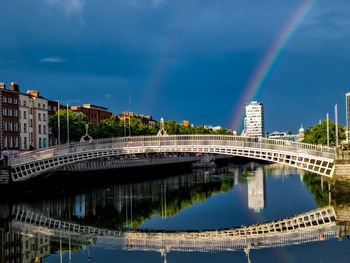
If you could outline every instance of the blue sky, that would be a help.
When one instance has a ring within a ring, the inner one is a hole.
[[[131,96],[130,111],[153,115],[156,120],[161,117],[178,121],[187,120],[196,124],[211,124],[229,127],[233,111],[254,70],[292,15],[304,0],[134,0],[13,0],[0,2],[1,17],[0,32],[2,37],[0,43],[0,81],[9,85],[11,81],[18,82],[22,91],[38,89],[42,96],[52,99],[68,100],[71,105],[89,103],[106,106],[115,113],[128,109],[128,94],[130,89]],[[339,104],[339,120],[345,123],[345,92],[349,91],[350,39],[350,2],[346,0],[317,0],[312,9],[286,46],[260,91],[255,98],[264,103],[266,131],[285,130],[296,131],[302,122],[305,126],[312,125],[329,113],[333,119],[335,102]]]

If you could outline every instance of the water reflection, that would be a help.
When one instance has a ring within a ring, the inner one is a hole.
[[[206,207],[213,208],[210,202],[215,198],[224,206],[223,199],[233,199],[235,191],[245,190],[247,211],[251,210],[262,215],[274,207],[274,203],[265,201],[273,194],[272,188],[277,183],[281,186],[286,179],[293,186],[296,171],[277,167],[272,168],[253,165],[243,167],[234,167],[216,171],[204,171],[189,175],[175,176],[159,180],[125,185],[117,185],[102,189],[97,189],[71,196],[53,199],[47,199],[43,201],[0,204],[0,248],[3,252],[0,258],[0,263],[37,262],[51,254],[58,253],[61,263],[65,254],[70,262],[72,253],[81,250],[87,250],[87,258],[91,257],[90,248],[113,249],[128,251],[151,251],[159,253],[165,259],[170,252],[179,251],[193,253],[199,252],[242,251],[249,257],[253,250],[325,241],[346,236],[350,234],[350,198],[344,198],[345,195],[333,190],[331,199],[328,191],[329,185],[317,176],[303,173],[300,177],[319,208],[310,209],[298,214],[279,215],[267,220],[258,220],[253,225],[243,226],[236,224],[235,218],[231,218],[231,227],[225,229],[220,222],[210,229],[201,228],[194,230],[149,230],[144,227],[148,221],[176,218],[185,211]]]

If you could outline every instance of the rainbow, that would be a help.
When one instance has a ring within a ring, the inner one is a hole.
[[[294,33],[312,8],[313,5],[316,0],[305,0],[291,17],[291,18],[276,39],[263,58],[258,66],[253,73],[240,99],[236,108],[234,109],[233,116],[230,127],[236,130],[240,128],[243,122],[244,116],[245,105],[251,100],[257,96],[257,94],[262,87],[267,77],[286,46]]]

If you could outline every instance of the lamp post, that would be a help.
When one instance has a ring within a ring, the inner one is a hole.
[[[59,100],[57,100],[58,106],[58,145],[60,145],[60,105]]]
[[[329,147],[330,146],[329,143],[329,115],[327,112],[327,146]]]
[[[69,141],[69,134],[70,136],[69,131],[69,111],[68,100],[67,103],[67,142],[65,143],[69,144],[70,139]]]
[[[336,147],[338,147],[338,115],[337,104],[335,104],[335,122],[336,128],[335,126],[336,132]]]

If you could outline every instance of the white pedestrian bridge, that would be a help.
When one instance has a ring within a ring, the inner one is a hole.
[[[127,154],[152,153],[183,152],[221,154],[244,157],[278,163],[298,168],[328,177],[332,177],[334,172],[335,149],[323,146],[282,140],[277,140],[226,135],[165,135],[161,136],[146,136],[124,137],[101,139],[96,140],[90,143],[80,142],[67,144],[40,150],[22,153],[15,155],[9,156],[9,164],[11,168],[11,174],[13,182],[24,181],[38,175],[53,171],[67,165],[97,158]]]

